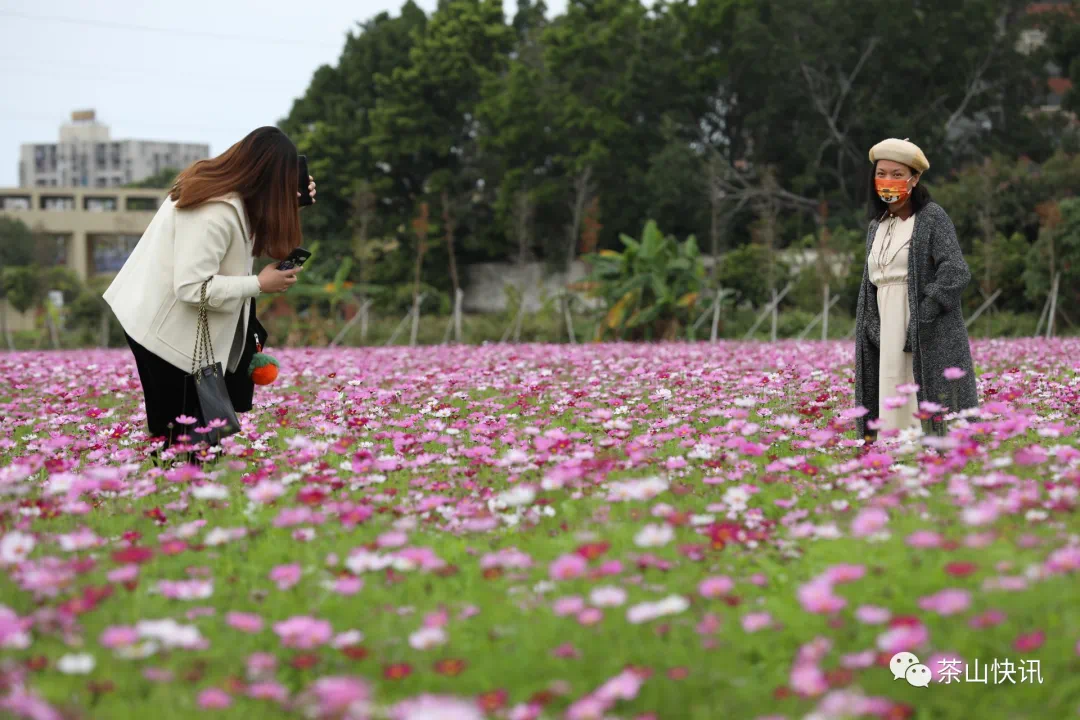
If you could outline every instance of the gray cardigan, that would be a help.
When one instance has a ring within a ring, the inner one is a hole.
[[[910,316],[907,347],[913,354],[914,380],[919,385],[918,400],[937,403],[955,411],[978,406],[977,391],[969,341],[961,306],[961,296],[971,276],[959,245],[953,223],[942,207],[931,201],[916,214],[908,260],[908,297]],[[857,303],[856,322],[856,379],[855,388],[856,404],[870,411],[856,421],[860,437],[874,434],[866,428],[869,421],[879,416],[879,370],[880,322],[875,287],[869,280],[868,267],[864,261],[863,279]],[[962,379],[950,381],[944,378],[945,368],[959,367],[967,373]],[[869,255],[879,223],[876,219],[869,224],[865,254]],[[943,432],[943,424],[938,419],[931,424],[934,432]]]

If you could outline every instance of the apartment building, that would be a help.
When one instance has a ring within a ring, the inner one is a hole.
[[[209,144],[140,140],[113,140],[109,128],[98,120],[94,110],[72,112],[71,121],[61,126],[57,143],[28,143],[21,146],[18,174],[20,187],[80,187],[101,188],[121,186],[146,179],[167,168],[182,169],[199,160],[209,158]]]

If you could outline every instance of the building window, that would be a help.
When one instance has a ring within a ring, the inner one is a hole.
[[[137,212],[156,211],[158,207],[158,202],[156,198],[150,197],[128,197],[126,200],[126,210]]]
[[[0,198],[0,210],[31,210],[31,198],[28,196],[4,196]]]
[[[49,211],[68,211],[75,210],[75,199],[71,196],[43,196],[41,199],[41,209]]]
[[[119,271],[137,244],[140,236],[128,235],[102,235],[90,237],[92,269],[94,273],[114,273]]]
[[[100,143],[95,145],[95,158],[96,168],[99,170],[104,170],[106,166],[106,146]]]
[[[117,210],[117,201],[115,197],[86,197],[84,203],[84,209],[90,212],[113,212]],[[99,178],[99,181],[104,182],[104,178]]]
[[[107,178],[102,176],[98,176],[100,177],[95,178],[95,186],[102,188],[107,186]]]

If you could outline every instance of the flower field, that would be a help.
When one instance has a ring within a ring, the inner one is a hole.
[[[951,422],[950,436],[867,447],[854,437],[852,346],[842,343],[541,345],[278,351],[283,373],[276,385],[261,389],[244,427],[202,468],[150,459],[134,362],[126,351],[0,355],[0,716],[21,718],[283,718],[431,720],[529,719],[1063,718],[1080,711],[1080,446],[1080,340],[975,341],[981,409]],[[889,666],[894,653],[915,654],[934,676],[920,688]]]

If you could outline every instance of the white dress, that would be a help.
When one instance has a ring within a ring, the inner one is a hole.
[[[912,354],[904,352],[910,318],[908,298],[908,255],[915,219],[913,214],[904,221],[892,216],[879,224],[868,259],[869,279],[876,287],[877,304],[881,322],[879,364],[879,415],[881,432],[917,426],[921,423],[914,415],[919,411],[916,393],[906,394],[907,402],[896,408],[889,399],[903,396],[896,391],[897,385],[914,384]]]

